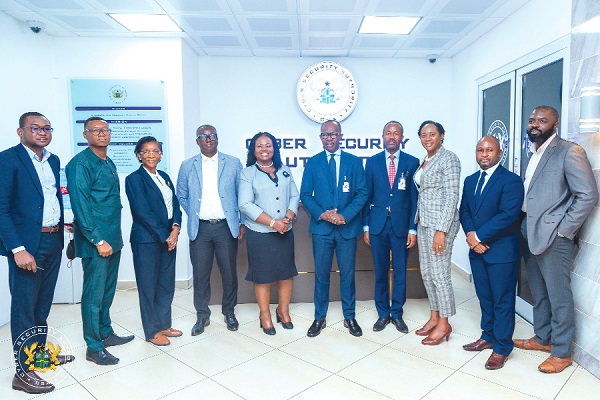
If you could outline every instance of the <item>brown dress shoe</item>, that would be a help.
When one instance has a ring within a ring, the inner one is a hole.
[[[551,355],[549,358],[539,365],[538,370],[545,373],[558,373],[563,371],[567,367],[571,365],[573,360],[571,356],[566,358],[555,357]]]
[[[429,336],[429,335],[433,330],[435,327],[434,325],[432,328],[428,329],[426,329],[423,327],[415,331],[415,334],[419,336]]]
[[[179,337],[183,335],[183,332],[177,329],[171,327],[165,330],[160,331],[159,334],[161,334],[168,337]]]
[[[547,352],[551,352],[551,345],[543,345],[537,342],[533,337],[529,339],[514,339],[513,341],[516,347],[520,349],[529,350],[534,350]]]
[[[159,332],[151,339],[148,341],[150,342],[157,346],[165,346],[170,344],[170,342],[168,338],[163,334]]]
[[[478,339],[477,341],[464,345],[463,344],[463,349],[467,351],[480,351],[493,348],[493,344],[482,339]]]
[[[23,374],[23,376],[18,376],[15,374],[12,381],[12,390],[18,390],[23,391],[30,394],[41,394],[50,392],[55,389],[54,385],[46,381],[37,375],[34,371],[30,371]]]
[[[485,364],[485,368],[489,370],[494,370],[501,369],[504,365],[508,357],[495,352],[492,352],[492,353]]]

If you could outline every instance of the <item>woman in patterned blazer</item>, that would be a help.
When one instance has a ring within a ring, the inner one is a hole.
[[[457,207],[459,198],[460,178],[460,161],[456,155],[442,146],[445,132],[442,124],[429,120],[422,122],[418,133],[422,144],[428,154],[414,176],[414,182],[419,191],[418,207],[415,221],[418,225],[418,237],[420,268],[430,303],[431,313],[430,318],[424,326],[416,331],[417,335],[428,336],[421,341],[425,345],[439,345],[444,339],[448,340],[452,329],[447,319],[456,313],[455,304],[450,272],[453,242],[459,229],[459,215]]]

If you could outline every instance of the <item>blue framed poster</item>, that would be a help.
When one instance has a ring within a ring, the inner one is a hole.
[[[160,169],[168,171],[167,129],[164,80],[112,79],[71,79],[71,106],[74,155],[87,148],[87,142],[83,136],[83,125],[86,119],[93,116],[99,116],[107,121],[112,131],[108,154],[115,164],[119,173],[129,173],[139,168],[139,162],[134,153],[135,145],[140,138],[146,136],[153,136],[163,145],[163,156]]]

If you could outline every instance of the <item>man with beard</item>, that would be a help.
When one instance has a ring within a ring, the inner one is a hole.
[[[398,121],[390,121],[384,126],[382,138],[386,150],[369,158],[366,163],[366,179],[369,196],[362,213],[364,229],[364,242],[371,247],[375,270],[375,289],[374,296],[378,317],[373,327],[374,332],[382,331],[391,321],[401,333],[408,333],[408,328],[403,319],[403,308],[406,298],[406,263],[409,249],[416,244],[416,225],[414,221],[417,207],[418,192],[413,183],[413,174],[419,167],[419,159],[400,151],[400,144],[403,138],[403,127]],[[390,250],[392,254],[393,282],[392,291],[390,300]]]
[[[543,373],[559,373],[572,364],[571,343],[575,329],[573,296],[570,285],[570,274],[576,246],[576,235],[598,200],[598,191],[589,161],[583,148],[576,144],[563,140],[557,134],[559,112],[550,106],[537,106],[530,115],[527,131],[528,137],[532,144],[532,155],[525,174],[525,200],[522,207],[523,217],[521,232],[527,244],[527,250],[524,255],[529,283],[534,302],[533,311],[535,337],[528,339],[514,339],[515,346],[520,349],[550,352],[550,357],[537,367]]]

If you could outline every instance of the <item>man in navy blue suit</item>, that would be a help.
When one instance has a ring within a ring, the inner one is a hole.
[[[401,333],[408,333],[408,328],[403,319],[403,308],[406,298],[406,263],[409,249],[416,244],[416,229],[415,218],[418,196],[417,190],[413,183],[413,175],[419,167],[419,159],[399,150],[403,137],[403,126],[398,121],[390,121],[384,127],[382,137],[386,150],[369,158],[366,164],[366,179],[369,196],[363,210],[362,219],[364,227],[364,242],[371,247],[375,270],[375,291],[374,296],[378,317],[373,327],[376,332],[383,330],[391,321]],[[390,250],[392,254],[393,284],[390,302],[390,284],[389,280],[390,262]]]
[[[512,339],[515,323],[515,308],[517,263],[520,258],[519,247],[519,218],[524,196],[524,188],[520,177],[498,164],[502,153],[498,140],[492,136],[485,136],[476,145],[476,159],[481,169],[465,179],[460,209],[460,220],[470,249],[469,256],[476,292],[479,299],[482,315],[481,322],[482,334],[480,339],[462,347],[468,351],[481,351],[485,349],[494,349],[485,365],[486,369],[493,370],[502,368],[514,346]]]
[[[37,112],[27,112],[20,117],[17,132],[21,143],[0,153],[0,164],[3,168],[0,179],[0,254],[7,257],[9,268],[9,285],[11,293],[11,333],[14,350],[18,352],[15,358],[16,371],[11,388],[33,394],[52,392],[54,386],[38,376],[35,371],[29,371],[24,348],[30,348],[36,341],[39,347],[46,342],[46,334],[36,332],[45,332],[60,266],[63,244],[63,207],[59,176],[60,160],[44,148],[51,142],[53,129],[48,118]],[[60,363],[72,361],[72,356],[59,355]],[[34,328],[36,334],[28,334]]]
[[[325,151],[319,153],[309,159],[304,171],[300,193],[301,200],[311,215],[309,230],[312,234],[313,250],[315,265],[315,289],[314,293],[315,319],[307,334],[310,338],[317,336],[325,326],[329,300],[330,274],[335,249],[340,276],[340,288],[344,318],[344,325],[353,336],[362,336],[362,331],[355,318],[355,263],[357,238],[362,232],[360,212],[368,197],[362,161],[357,157],[339,149],[342,136],[340,123],[332,119],[322,123],[320,137]]]

